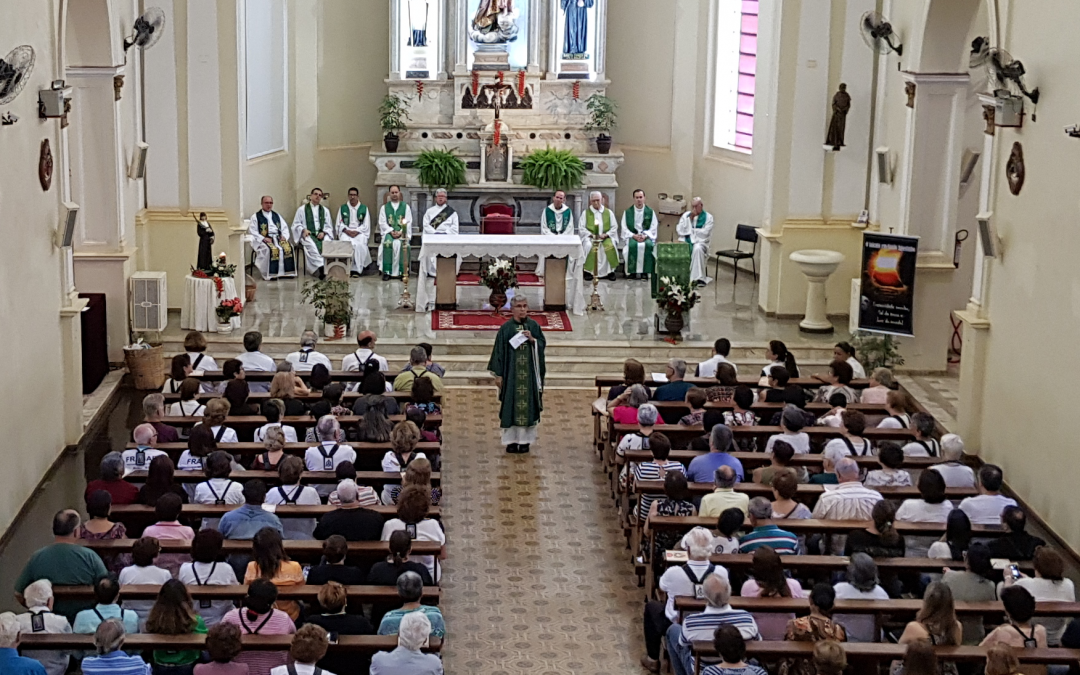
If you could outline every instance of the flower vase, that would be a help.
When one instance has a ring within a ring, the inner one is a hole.
[[[664,322],[665,328],[668,333],[677,335],[680,334],[684,326],[684,317],[682,311],[669,311],[666,316]]]
[[[501,315],[502,307],[507,303],[507,294],[503,292],[492,291],[488,300],[492,308],[495,315]]]
[[[231,333],[233,329],[233,326],[230,319],[223,322],[219,321],[217,325],[217,333],[226,335]]]

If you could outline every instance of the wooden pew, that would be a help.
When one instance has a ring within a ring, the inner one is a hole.
[[[360,382],[363,377],[363,373],[359,371],[350,371],[332,370],[329,374],[332,382]],[[245,379],[250,382],[270,382],[276,374],[276,371],[250,371],[245,369]],[[208,382],[220,381],[225,379],[222,371],[207,371],[198,376],[190,375],[195,379]],[[305,381],[310,378],[311,372],[293,372]],[[397,374],[383,373],[392,380]]]
[[[411,402],[411,391],[391,391],[382,395],[396,400],[403,405]],[[268,392],[249,392],[249,402],[259,404],[272,398]],[[298,395],[294,398],[305,402],[313,403],[323,399],[322,393],[315,392],[305,395]],[[196,396],[196,400],[205,401],[220,397],[220,394],[213,392],[199,392]],[[345,391],[342,396],[342,400],[353,401],[363,395],[359,392]],[[180,395],[176,393],[163,393],[166,404],[180,401]],[[434,402],[441,403],[443,394],[436,393],[433,398]]]
[[[347,559],[373,562],[385,559],[389,554],[389,542],[374,541],[348,542]],[[316,562],[321,559],[323,542],[315,540],[285,540],[284,545],[287,554],[294,560]],[[130,553],[136,539],[117,539],[115,540],[87,540],[82,544],[101,554],[117,554]],[[437,542],[417,540],[413,542],[411,555],[432,555],[437,557],[441,551],[441,545]],[[164,540],[160,541],[163,553],[189,554],[191,550],[191,542],[184,540]],[[251,541],[226,539],[223,545],[223,553],[227,555],[251,553]]]
[[[362,585],[344,587],[350,601],[362,603],[389,602],[399,601],[399,597],[396,586],[379,586]],[[189,586],[188,590],[194,600],[209,600],[218,599],[241,600],[247,593],[247,585],[219,586],[208,585],[204,586]],[[322,586],[315,585],[279,586],[278,597],[282,600],[315,600]],[[56,586],[52,588],[56,598],[68,600],[90,600],[94,598],[94,590],[92,586]],[[120,587],[120,598],[125,599],[153,599],[158,596],[161,585],[126,585]],[[435,585],[423,588],[423,598],[429,600],[439,600],[441,596],[441,589]]]
[[[261,416],[230,416],[226,418],[225,426],[232,428],[255,428],[263,426],[267,423],[266,417]],[[162,423],[176,427],[190,427],[203,422],[203,417],[178,416],[166,416],[161,419]],[[303,416],[287,416],[282,418],[282,424],[305,429],[316,425],[317,419],[308,415]],[[363,417],[353,415],[337,417],[342,428],[358,424]],[[426,416],[425,428],[439,427],[442,423],[442,414]],[[392,423],[405,421],[405,414],[387,416]]]
[[[672,448],[686,448],[692,439],[704,435],[704,428],[700,425],[691,426],[658,424],[653,427],[654,431],[664,433],[672,442]],[[757,439],[759,447],[763,450],[770,436],[782,433],[781,426],[738,426],[730,428],[736,439],[752,437]],[[914,429],[884,429],[872,428],[864,431],[864,437],[874,443],[884,441],[909,442],[915,440]],[[806,426],[802,431],[809,435],[811,443],[822,442],[842,436],[840,430],[832,427]],[[635,424],[616,424],[611,420],[610,429],[613,438],[620,438],[624,435],[638,431],[639,427]],[[613,439],[613,446],[617,444]],[[168,417],[164,421],[168,423]]]
[[[883,487],[871,488],[881,493],[885,498],[896,500],[920,498],[920,493],[914,485],[903,487]],[[773,498],[772,486],[749,482],[742,482],[733,486],[736,492],[749,494],[752,498],[758,496]],[[798,501],[809,504],[815,503],[818,497],[824,493],[829,486],[822,485],[800,484],[798,488]],[[664,481],[659,480],[651,481],[636,481],[634,490],[635,494],[664,494]],[[954,501],[977,495],[979,491],[975,488],[947,488],[945,492],[947,499]],[[696,483],[689,483],[689,489],[692,495],[701,496],[712,493],[715,486],[711,483]]]
[[[740,461],[748,471],[760,466],[770,466],[771,456],[762,452],[748,452],[736,451],[728,454]],[[824,457],[818,453],[794,455],[790,463],[793,466],[804,466],[810,468],[822,469]],[[905,457],[902,467],[906,469],[923,470],[942,462],[941,458],[915,457]],[[707,453],[688,450],[673,450],[668,459],[688,465],[694,458]],[[647,450],[626,451],[623,456],[627,463],[639,463],[653,460],[652,453]],[[872,470],[880,468],[877,456],[850,456],[862,470]]]
[[[595,384],[597,388],[597,396],[603,396],[603,389],[624,384],[624,378],[620,375],[598,375],[595,379]],[[814,377],[807,378],[791,378],[788,383],[810,389],[815,389],[825,385],[826,383]],[[715,378],[684,377],[685,381],[700,387],[709,387],[719,385]],[[744,376],[738,378],[739,384],[746,385],[758,389],[760,380],[758,376]],[[869,386],[869,379],[855,379],[848,385],[853,389],[861,389]],[[655,382],[650,375],[645,381],[645,385],[651,388],[667,383],[665,382]]]
[[[356,482],[361,485],[381,487],[386,484],[398,484],[402,482],[401,474],[396,472],[357,471]],[[234,471],[229,475],[230,479],[239,482],[244,482],[248,480],[259,479],[269,484],[276,485],[280,483],[277,471],[247,470],[243,471]],[[304,471],[301,476],[301,484],[324,484],[329,483],[336,484],[338,480],[334,472],[326,471]],[[198,471],[178,471],[174,471],[174,481],[181,483],[200,483],[206,480],[205,473]],[[147,479],[147,472],[135,471],[127,475],[125,479],[137,482]],[[437,472],[432,472],[432,485],[438,485],[441,480],[441,474]]]
[[[217,448],[235,455],[258,455],[264,453],[266,449],[263,443],[245,442],[219,443]],[[370,455],[381,459],[384,454],[393,449],[390,443],[347,442],[343,443],[353,448],[359,456],[364,455]],[[188,444],[184,442],[158,443],[155,448],[177,457],[188,448]],[[284,449],[286,453],[303,457],[307,449],[315,446],[315,443],[299,442],[295,443],[286,443]],[[441,453],[441,444],[437,442],[419,442],[415,449],[430,457]],[[127,443],[126,448],[133,449],[138,446],[134,443]]]
[[[133,524],[144,525],[152,523],[156,519],[154,507],[138,504],[114,505],[111,511],[111,516],[114,520],[122,522],[129,526]],[[276,515],[280,518],[317,518],[337,508],[329,505],[280,505],[275,508]],[[242,505],[217,505],[183,504],[182,517],[187,519],[202,518],[219,518],[229,511],[239,508]],[[366,507],[388,519],[396,517],[397,511],[396,505],[377,505]],[[432,506],[429,513],[430,517],[438,519],[441,515],[440,506]]]
[[[795,570],[813,572],[845,572],[851,559],[844,556],[822,555],[785,555],[782,559],[785,570]],[[940,573],[943,568],[964,569],[964,562],[934,558],[875,558],[874,561],[879,570],[884,569],[933,573]],[[734,568],[749,569],[752,565],[752,554],[747,554],[710,555],[710,562],[721,565],[730,569]],[[1035,565],[1030,561],[1015,563],[1023,570],[1033,570]],[[663,565],[668,566],[680,564],[664,560]]]
[[[163,635],[140,633],[126,635],[124,650],[145,651],[157,649],[204,649],[206,635],[197,634],[175,635]],[[92,635],[29,633],[20,635],[20,649],[25,650],[84,650],[92,653],[95,649]],[[338,642],[329,646],[330,651],[363,654],[373,654],[380,651],[392,652],[397,646],[398,639],[396,635],[386,636],[369,635],[365,636],[341,635]],[[246,650],[274,650],[287,651],[291,646],[293,635],[241,635],[242,647]],[[435,653],[441,652],[442,640],[433,636],[423,651]]]
[[[919,599],[884,600],[837,600],[832,611],[836,614],[897,614],[914,615],[921,609],[923,602]],[[809,598],[759,598],[731,597],[731,607],[757,613],[792,613],[801,615],[810,614]],[[1005,613],[1001,601],[981,602],[958,602],[954,603],[956,613],[970,615],[989,615],[998,619]],[[1080,602],[1037,602],[1036,616],[1073,617],[1080,613]],[[680,615],[704,611],[706,601],[687,596],[677,596],[674,604]]]

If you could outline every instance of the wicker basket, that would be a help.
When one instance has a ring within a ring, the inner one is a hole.
[[[135,388],[139,390],[159,390],[163,386],[166,374],[163,356],[163,347],[159,345],[144,349],[125,349],[125,357],[126,365],[133,378]]]

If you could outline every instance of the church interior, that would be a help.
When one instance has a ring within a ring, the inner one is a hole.
[[[349,540],[346,562],[362,571],[394,559],[390,530],[397,522],[437,568],[419,611],[402,607],[402,585],[346,584],[348,612],[370,620],[367,635],[323,631],[322,673],[491,673],[905,673],[1066,673],[1080,670],[1080,526],[1071,492],[1080,481],[1066,403],[1049,374],[1080,374],[1080,353],[1066,338],[1080,327],[1076,176],[1080,174],[1080,85],[1066,67],[1080,6],[1068,0],[216,0],[0,0],[0,220],[8,262],[0,267],[0,321],[20,337],[0,401],[4,470],[0,475],[0,673],[91,673],[99,633],[48,629],[23,594],[41,550],[80,541],[122,579],[143,529],[162,519],[153,502],[120,501],[103,469],[118,452],[126,464],[114,483],[145,490],[145,453],[166,455],[184,502],[178,521],[199,533],[250,499],[197,501],[212,462],[193,447],[206,429],[212,451],[228,454],[237,491],[280,490],[278,462],[262,461],[268,399],[284,398],[284,456],[317,457],[325,419],[356,449],[351,490],[377,494],[409,476],[389,424],[420,433],[433,501],[422,523],[404,519],[396,492],[370,507],[386,523],[381,541]],[[983,582],[1030,590],[1032,639],[997,637],[1000,621],[1029,627],[1000,590],[979,601],[945,582],[1022,535],[1044,545],[1025,555],[996,554]],[[155,634],[143,614],[125,644],[155,675],[199,673],[204,635]],[[843,532],[883,535],[876,507],[829,516],[827,502],[844,492],[849,467],[866,499],[887,505],[906,555],[844,549]],[[341,510],[327,496],[344,474],[330,458],[301,476],[322,498],[311,505],[266,501],[278,521],[311,522]],[[242,568],[230,585],[189,585],[188,611],[226,600],[243,622],[251,588]],[[710,575],[686,596],[667,593],[703,528],[711,534]],[[422,647],[407,645],[405,625],[384,633],[386,603],[446,622]],[[322,610],[323,590],[308,579],[289,590],[274,577],[297,628]],[[283,556],[309,572],[331,561],[316,532],[284,537]],[[261,644],[281,666],[306,665],[291,635],[243,636],[240,663]],[[98,582],[51,581],[49,605],[93,607]],[[839,596],[868,554],[888,599]],[[119,581],[122,607],[163,603],[166,585]],[[926,607],[942,592],[964,638],[935,636]],[[779,517],[779,473],[803,476],[793,494],[808,515]],[[354,407],[374,397],[387,402],[385,438],[370,442],[374,417]],[[798,540],[789,551],[745,544],[765,526]],[[991,498],[1012,504],[985,522],[961,502]],[[763,593],[766,550],[791,588]],[[225,537],[220,561],[252,555],[247,537]],[[690,636],[694,619],[728,611],[756,625],[714,622]],[[720,501],[743,511],[742,538],[725,529]],[[190,539],[156,547],[194,567]],[[419,369],[436,375],[434,392],[416,401]],[[108,522],[124,525],[112,542],[86,534]],[[327,383],[314,384],[309,356],[326,358]],[[878,470],[904,473],[906,482],[871,486]],[[876,617],[864,640],[842,619]],[[733,488],[710,455],[738,464]],[[419,535],[424,522],[441,532],[441,549]],[[66,510],[79,514],[75,531],[57,531]],[[89,508],[98,491],[111,494],[111,509]],[[160,418],[146,404],[155,391],[165,396]],[[834,633],[798,635],[803,620]],[[795,444],[789,468],[773,447]],[[227,411],[211,427],[212,399]],[[271,675],[253,656],[249,675]],[[819,604],[836,593],[837,614]]]

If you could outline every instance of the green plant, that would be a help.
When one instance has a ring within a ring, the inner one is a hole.
[[[385,135],[395,135],[400,131],[406,130],[405,121],[411,120],[408,111],[408,105],[404,99],[394,94],[388,94],[383,100],[379,108],[380,122],[381,128]]]
[[[443,150],[424,150],[415,161],[415,167],[419,172],[419,180],[422,186],[432,189],[443,188],[449,191],[466,182],[466,163],[451,151]]]
[[[600,94],[593,94],[586,101],[590,119],[584,128],[586,132],[595,131],[601,136],[606,136],[617,127],[617,105],[613,99]]]
[[[859,331],[852,335],[851,341],[867,373],[879,367],[892,368],[903,365],[905,361],[899,350],[898,340],[892,335],[883,335],[871,333],[864,331]]]
[[[327,279],[310,281],[302,288],[302,298],[315,309],[316,316],[326,324],[335,326],[340,325],[349,326],[354,312],[350,302],[352,297],[348,281],[327,278]]]
[[[585,174],[585,163],[569,150],[556,150],[549,147],[544,150],[535,151],[522,160],[521,165],[523,171],[522,183],[547,191],[575,189],[581,185]]]

